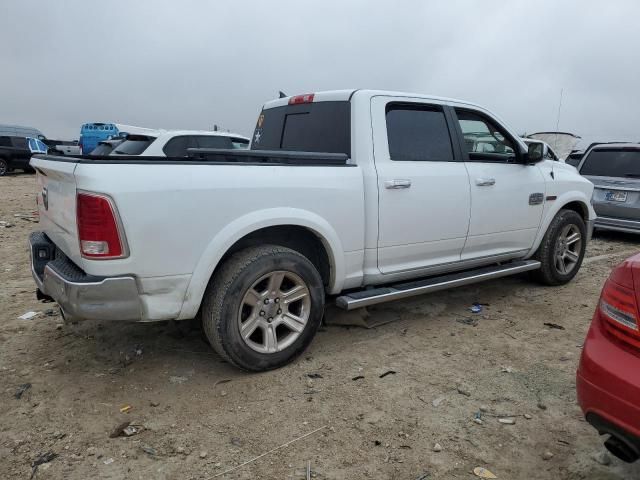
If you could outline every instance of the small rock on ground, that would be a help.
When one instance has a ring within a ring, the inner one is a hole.
[[[609,455],[606,451],[601,451],[593,457],[596,462],[600,464],[605,466],[610,465],[611,461],[611,457]]]

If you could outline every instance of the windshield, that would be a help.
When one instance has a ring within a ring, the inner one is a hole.
[[[140,135],[129,135],[126,141],[119,145],[110,155],[139,155],[144,152],[149,145],[155,140],[155,137],[152,137]]]
[[[622,149],[603,149],[601,150],[593,150],[586,158],[580,170],[580,174],[588,176],[602,176],[617,177],[640,178],[640,150]]]

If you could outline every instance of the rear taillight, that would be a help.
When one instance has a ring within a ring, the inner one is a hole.
[[[598,308],[606,322],[605,327],[609,332],[620,340],[636,347],[640,347],[640,337],[638,304],[631,263],[625,262],[614,269],[603,288]]]
[[[103,195],[91,193],[77,193],[77,218],[79,241],[82,255],[87,258],[98,259],[107,259],[120,258],[126,256],[124,241],[118,226],[117,214],[111,198]]]
[[[311,93],[310,94],[306,94],[294,96],[290,98],[288,104],[291,105],[301,104],[312,103],[314,99],[314,95],[315,94]]]

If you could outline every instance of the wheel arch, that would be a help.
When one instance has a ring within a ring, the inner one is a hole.
[[[239,218],[224,227],[209,244],[201,256],[192,275],[179,316],[180,319],[192,318],[197,314],[207,285],[215,272],[230,255],[246,247],[263,244],[274,244],[291,248],[306,256],[318,269],[325,285],[326,290],[330,292],[340,290],[344,279],[344,252],[338,235],[328,222],[314,213],[303,210],[287,208],[280,208],[254,212]]]
[[[561,209],[565,209],[574,211],[580,215],[586,225],[588,221],[594,217],[592,210],[582,194],[578,192],[568,192],[555,200],[550,208],[545,213],[539,230],[533,245],[527,257],[534,255],[541,243],[551,223]]]

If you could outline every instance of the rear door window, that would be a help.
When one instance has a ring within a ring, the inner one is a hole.
[[[202,135],[196,137],[197,145],[200,148],[228,149],[232,148],[231,139],[230,137],[222,136],[206,136]]]
[[[266,109],[262,111],[258,119],[251,145],[252,150],[281,150],[326,153],[343,153],[350,156],[350,103],[346,101],[328,101],[305,104],[289,105]]]
[[[17,148],[24,149],[28,149],[28,146],[27,139],[23,137],[13,137],[12,142],[13,140],[13,146]]]
[[[411,105],[403,104],[392,104],[387,107],[386,114],[386,120],[390,159],[396,161],[454,161],[451,139],[444,112],[441,107],[415,104]]]
[[[580,171],[581,175],[592,176],[604,176],[626,178],[640,178],[640,150],[624,149],[602,149],[600,150],[592,150],[585,159]]]
[[[197,146],[196,140],[194,136],[186,135],[181,136],[177,136],[171,139],[167,142],[163,148],[163,151],[167,157],[183,157],[187,156],[187,148],[196,148]]]

